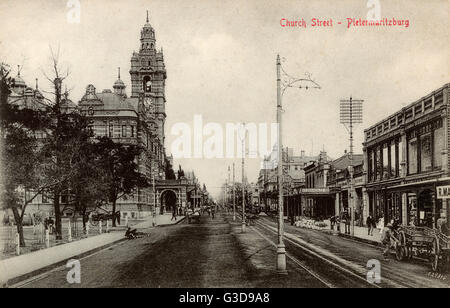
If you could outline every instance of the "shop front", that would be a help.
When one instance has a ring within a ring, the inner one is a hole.
[[[301,208],[303,216],[317,220],[324,220],[336,215],[335,210],[335,194],[331,193],[328,188],[304,188],[300,190],[303,201],[304,206]]]
[[[374,189],[368,189],[369,199],[369,210],[376,220],[381,218],[386,224],[394,219],[403,225],[434,228],[437,228],[439,219],[446,219],[447,215],[447,202],[438,196],[438,188],[444,187],[450,184],[450,179],[440,178],[433,180],[428,180],[396,185]]]

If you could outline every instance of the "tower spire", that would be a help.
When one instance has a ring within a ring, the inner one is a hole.
[[[149,23],[149,18],[148,9],[147,11],[147,15],[146,22]]]
[[[36,90],[38,90],[38,78],[35,78],[36,84]]]
[[[18,69],[18,77],[20,77],[20,65],[17,65]]]
[[[120,67],[118,67],[118,78],[120,81]]]

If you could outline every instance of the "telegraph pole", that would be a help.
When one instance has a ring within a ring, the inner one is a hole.
[[[235,194],[235,164],[233,161],[233,189],[232,187],[233,191],[233,221],[237,220],[236,219],[236,208],[235,199],[236,201]]]
[[[351,213],[351,235],[354,236],[355,216],[355,197],[353,155],[354,154],[353,147],[353,129],[354,125],[362,123],[362,115],[363,113],[362,108],[362,104],[365,100],[355,100],[350,96],[350,100],[340,100],[340,113],[341,123],[348,126],[350,147],[349,156],[350,165],[349,168],[349,178],[350,176],[349,184],[350,188],[349,195],[349,206]]]
[[[226,207],[227,205],[227,212],[229,208],[229,199],[230,199],[229,197],[230,191],[228,187],[231,183],[230,178],[230,164],[228,167],[228,177],[227,192],[227,202]]]
[[[224,196],[224,200],[223,201],[225,209],[227,207],[228,199],[227,201],[228,195],[228,182],[227,178],[225,182]]]

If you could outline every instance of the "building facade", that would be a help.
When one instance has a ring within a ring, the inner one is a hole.
[[[305,188],[300,189],[299,193],[300,193],[302,205],[301,210],[301,216],[317,219],[321,220],[335,215],[334,205],[334,196],[327,185],[328,183],[328,179],[331,167],[331,162],[328,158],[326,152],[322,151],[319,156],[318,160],[310,162],[304,169],[305,173]]]
[[[285,215],[292,216],[290,215],[299,216],[301,211],[301,201],[298,195],[298,191],[305,186],[305,174],[304,167],[311,161],[317,160],[319,156],[311,156],[305,155],[305,151],[301,151],[299,155],[295,155],[292,148],[285,148],[283,152],[284,185],[285,207],[284,206]],[[263,164],[260,170],[257,183],[259,194],[259,199],[262,209],[269,211],[276,211],[278,204],[278,171],[276,162],[277,158],[277,147],[275,146],[271,154],[263,160]]]
[[[395,219],[404,225],[425,226],[434,228],[438,219],[448,217],[448,204],[446,199],[441,199],[437,194],[438,189],[450,185],[449,168],[449,94],[450,84],[447,84],[414,102],[364,131],[365,136],[364,147],[364,159],[368,205],[367,211],[373,214],[375,218],[383,218],[385,222]]]
[[[362,226],[367,218],[364,195],[365,189],[364,166],[363,162],[364,158],[362,154],[354,154],[352,163],[350,160],[349,154],[345,153],[343,156],[330,162],[330,170],[327,179],[327,186],[330,190],[330,194],[334,195],[335,208],[334,211],[335,215],[340,215],[344,212],[349,210],[350,201],[351,196],[350,191],[350,175],[349,168],[352,164],[354,172],[353,176],[355,192],[354,201],[355,199],[355,221],[357,225]]]
[[[119,67],[118,78],[113,85],[113,90],[108,89],[98,92],[93,84],[87,85],[85,94],[78,103],[79,110],[90,118],[90,125],[96,137],[106,136],[119,143],[126,144],[139,144],[145,149],[138,160],[138,167],[140,172],[146,175],[150,183],[161,183],[165,178],[166,155],[164,146],[165,136],[164,126],[166,117],[165,108],[165,81],[167,77],[162,50],[156,51],[156,45],[155,32],[148,20],[141,31],[139,52],[133,52],[131,59],[131,68],[129,72],[131,79],[131,97],[127,96],[125,83],[121,80]],[[124,196],[117,201],[117,208],[124,215],[140,218],[148,215],[158,208],[160,211],[169,210],[174,206],[182,206],[181,198],[186,197],[186,191],[180,187],[173,191],[177,199],[166,189],[157,194],[156,184],[147,188],[139,189],[133,196]]]

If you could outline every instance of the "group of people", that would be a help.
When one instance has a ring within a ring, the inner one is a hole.
[[[341,215],[333,216],[330,219],[331,229],[334,230],[335,226],[337,226],[337,230],[340,231],[340,224],[341,222],[345,224],[344,225],[345,231],[344,229],[345,234],[350,234],[351,232],[350,228],[351,224],[351,217],[350,213],[346,210],[342,212]]]

